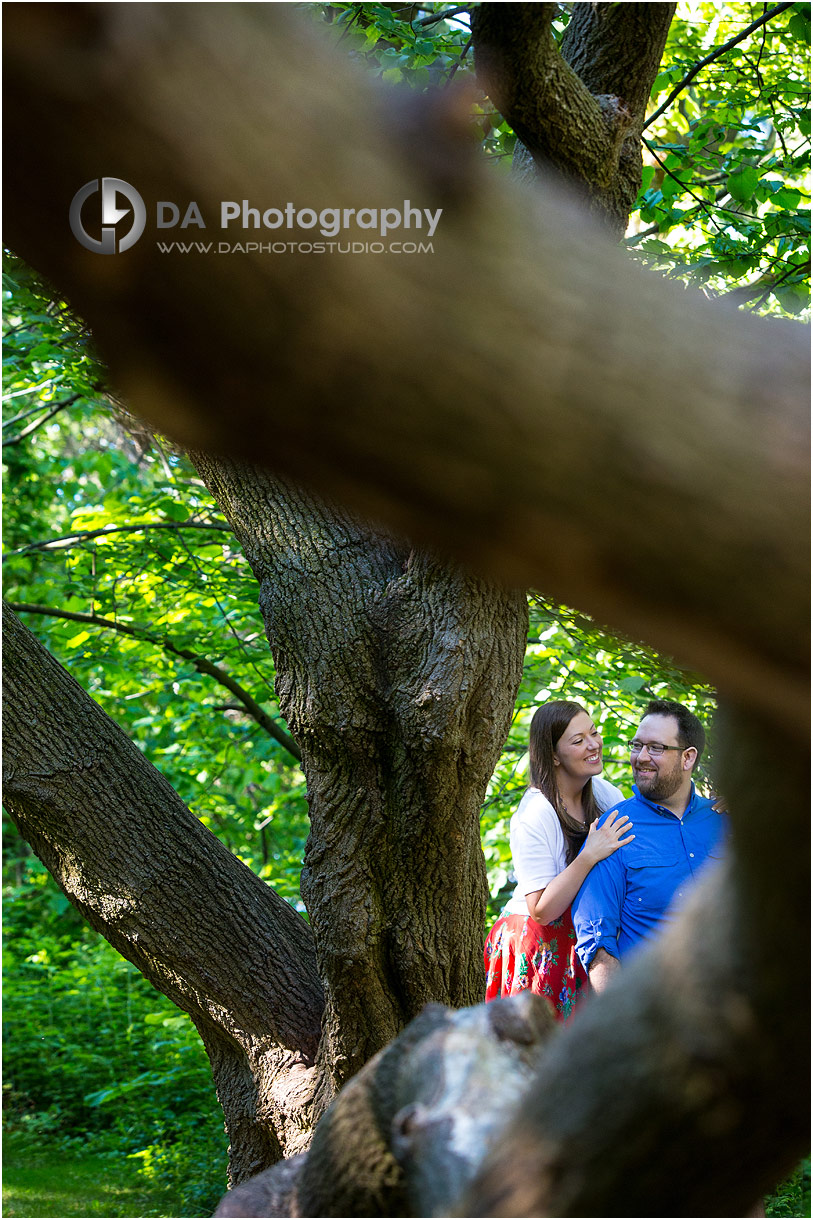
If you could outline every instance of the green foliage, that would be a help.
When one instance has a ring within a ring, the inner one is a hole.
[[[806,1157],[787,1180],[778,1186],[774,1192],[767,1198],[765,1210],[767,1217],[811,1217],[811,1173],[810,1158]]]
[[[8,883],[4,886],[5,944],[3,964],[5,1009],[3,1031],[5,1127],[10,1142],[35,1148],[44,1142],[58,1154],[84,1155],[88,1150],[134,1157],[133,1166],[154,1189],[172,1194],[178,1215],[207,1215],[225,1188],[226,1143],[222,1115],[214,1094],[208,1060],[190,1019],[157,993],[138,971],[86,925],[10,825],[5,828]]]
[[[23,401],[29,409],[44,393],[74,401],[17,444],[5,445],[5,599],[112,620],[138,632],[136,638],[57,617],[25,615],[26,623],[159,768],[206,825],[286,898],[298,905],[298,874],[308,826],[303,776],[286,751],[249,716],[233,694],[196,669],[194,659],[178,658],[156,639],[215,664],[236,681],[284,728],[274,694],[274,671],[258,609],[256,582],[222,515],[190,464],[88,386],[103,384],[105,376],[80,325],[20,260],[8,255],[4,280],[7,373],[4,418],[14,420]]]
[[[810,4],[794,4],[722,53],[716,54],[763,14],[763,6],[739,3],[719,4],[678,5],[659,74],[652,89],[652,111],[645,134],[644,179],[626,242],[646,264],[701,288],[710,296],[733,294],[734,301],[758,312],[797,315],[807,312],[810,300],[810,202],[808,173],[810,158]],[[673,92],[703,60],[709,61],[670,102]]]
[[[371,3],[340,3],[309,6],[334,33],[337,46],[388,85],[403,84],[419,90],[447,85],[461,68],[466,68],[470,36],[468,14],[454,6],[437,4],[424,6]],[[441,13],[449,14],[446,19],[439,19]]]

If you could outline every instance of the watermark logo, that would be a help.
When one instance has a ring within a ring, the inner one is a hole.
[[[391,207],[331,207],[321,208],[301,207],[290,200],[283,206],[261,209],[244,200],[219,202],[219,229],[224,232],[233,226],[242,230],[244,235],[261,230],[279,231],[268,240],[208,241],[157,241],[156,246],[159,254],[211,254],[434,254],[433,244],[420,239],[435,236],[443,210],[414,206],[408,198]],[[147,210],[141,194],[131,185],[120,178],[103,177],[89,181],[74,194],[69,211],[70,228],[75,238],[87,251],[108,255],[126,252],[143,236],[147,223]],[[207,230],[207,221],[215,226],[214,204],[209,204],[207,219],[197,201],[187,201],[185,206],[171,200],[160,200],[155,204],[154,225],[156,229]],[[278,230],[289,230],[290,239]]]
[[[70,227],[77,241],[88,250],[107,255],[124,252],[135,244],[143,233],[146,223],[146,208],[140,193],[128,183],[119,178],[105,178],[88,181],[75,195],[70,206]],[[101,239],[97,238],[88,233],[83,222],[82,215],[84,204],[101,189]],[[129,229],[117,239],[119,222],[132,213],[132,222]],[[127,201],[128,207],[118,207],[117,196],[123,196]]]

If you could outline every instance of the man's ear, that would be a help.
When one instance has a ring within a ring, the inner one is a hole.
[[[683,770],[690,770],[694,767],[698,754],[696,747],[689,747],[684,751]]]

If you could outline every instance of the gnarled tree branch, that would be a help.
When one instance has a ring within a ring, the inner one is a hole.
[[[675,4],[576,4],[559,51],[550,28],[556,4],[482,4],[473,12],[472,25],[478,78],[540,167],[556,170],[586,201],[617,237],[622,237],[641,182],[640,134],[652,84],[658,69]]]
[[[237,1072],[252,1081],[275,1079],[278,1104],[258,1113],[252,1088],[246,1086],[235,1109],[233,1088],[219,1090],[232,1104],[231,1121],[239,1126],[242,1139],[233,1147],[232,1180],[238,1181],[265,1167],[270,1157],[299,1152],[305,1137],[299,1105],[286,1104],[286,1086],[313,1099],[320,1080],[315,1065],[323,1001],[310,930],[303,919],[235,857],[192,814],[163,777],[3,605],[4,803],[22,833],[82,915],[162,992],[191,1016],[214,1055],[215,1084],[221,1086]],[[179,963],[179,940],[190,947]]]

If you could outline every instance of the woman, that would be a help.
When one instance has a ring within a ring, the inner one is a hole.
[[[510,839],[513,863],[518,882],[512,898],[492,928],[486,942],[487,1000],[527,989],[547,997],[559,1019],[565,1020],[589,987],[585,971],[577,958],[570,906],[592,866],[634,839],[628,816],[613,815],[599,830],[594,823],[601,813],[626,798],[620,790],[599,775],[602,769],[602,739],[588,713],[578,703],[556,700],[539,707],[531,723],[529,748],[531,783],[511,820]]]

